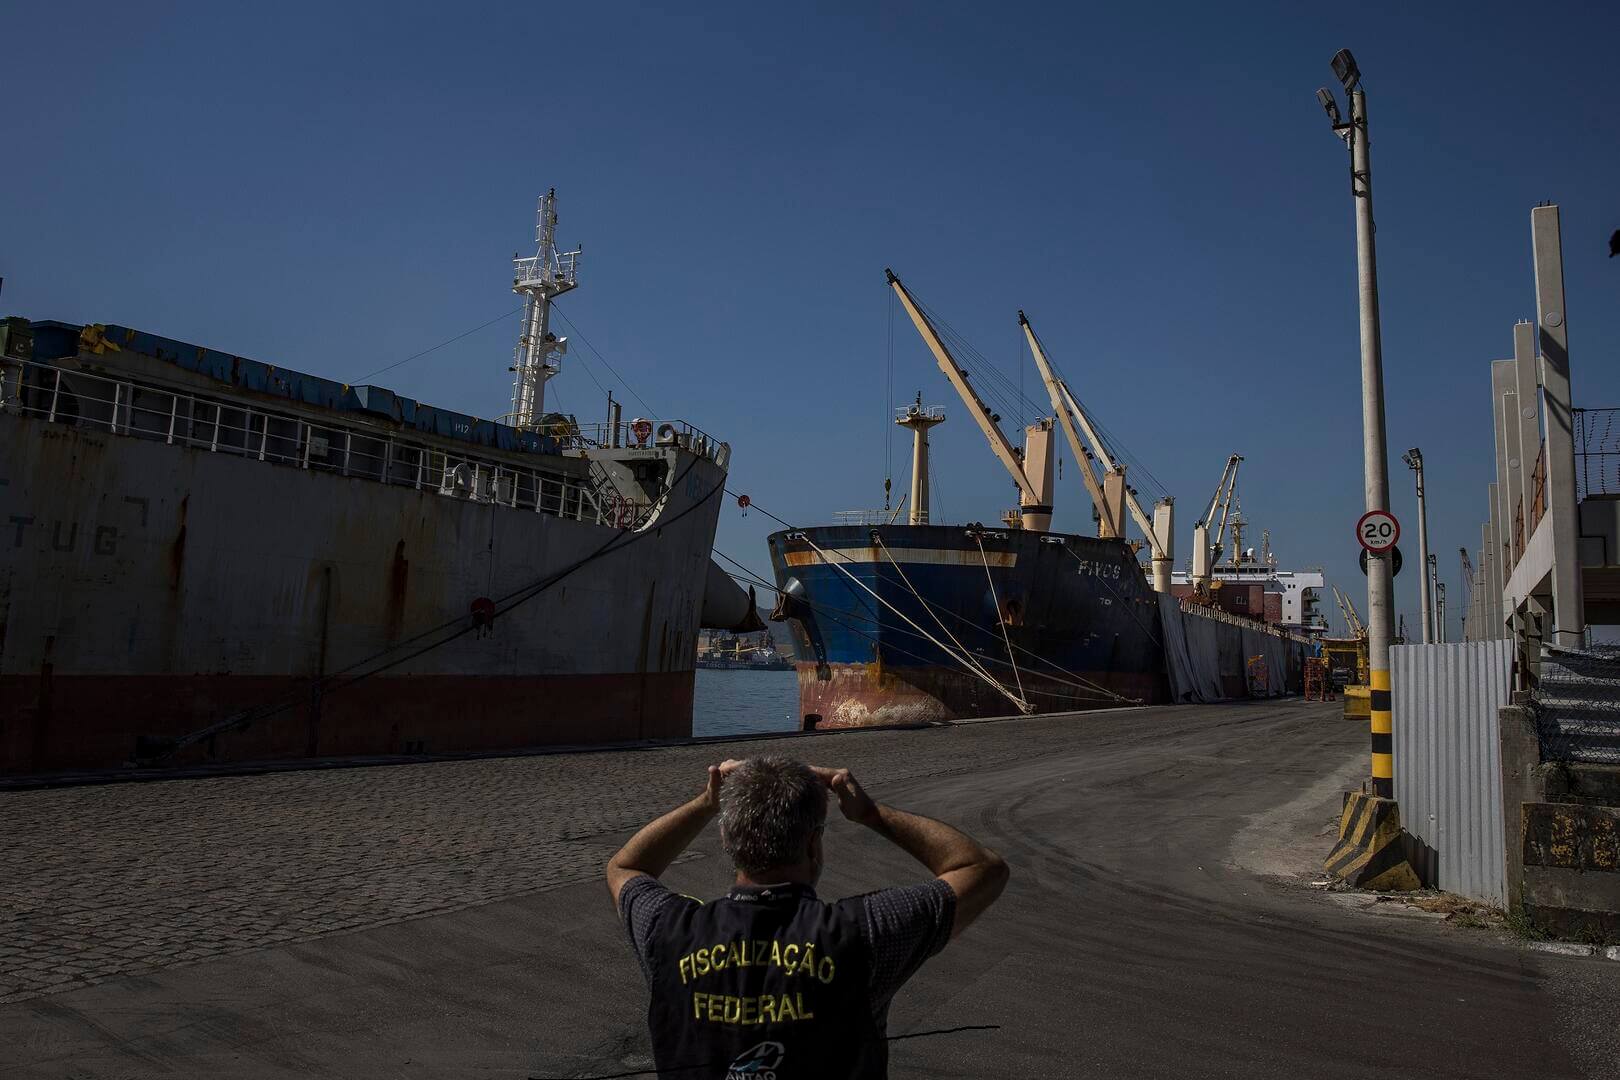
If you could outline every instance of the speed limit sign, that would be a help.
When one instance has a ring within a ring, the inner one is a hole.
[[[1386,511],[1376,510],[1369,511],[1360,518],[1356,527],[1357,540],[1366,551],[1376,554],[1384,554],[1395,545],[1400,535],[1400,527],[1393,515]]]

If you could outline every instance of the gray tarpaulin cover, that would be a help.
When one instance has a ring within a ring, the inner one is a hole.
[[[1204,703],[1250,696],[1247,667],[1249,657],[1264,656],[1267,675],[1266,696],[1279,696],[1288,691],[1291,673],[1290,654],[1302,652],[1302,646],[1278,634],[1242,625],[1235,617],[1184,611],[1180,599],[1165,593],[1158,595],[1165,655],[1172,700],[1181,703]]]

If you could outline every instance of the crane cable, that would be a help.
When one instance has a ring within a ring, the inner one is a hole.
[[[996,610],[998,622],[1021,697],[1024,693],[1020,673],[1013,654],[1005,618],[1002,616],[998,598],[988,563],[987,555],[982,542],[982,533],[975,531],[974,536],[977,544],[990,589],[992,602]],[[1026,703],[1026,713],[1029,709]]]

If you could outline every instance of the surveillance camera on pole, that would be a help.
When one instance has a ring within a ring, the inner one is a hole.
[[[1336,133],[1346,142],[1351,154],[1351,173],[1356,225],[1364,445],[1364,504],[1367,514],[1388,514],[1388,476],[1376,262],[1370,176],[1370,156],[1365,94],[1360,85],[1361,73],[1350,50],[1340,50],[1331,60],[1332,71],[1350,98],[1349,123],[1341,123],[1335,96],[1324,87],[1317,95]],[[1392,573],[1388,555],[1369,549],[1368,566],[1368,631],[1371,721],[1371,794],[1393,798],[1393,770],[1389,664],[1391,635]]]

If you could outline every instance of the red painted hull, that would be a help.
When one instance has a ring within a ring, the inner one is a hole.
[[[382,675],[329,694],[317,705],[311,700],[309,679],[226,675],[216,676],[0,676],[0,775],[120,767],[134,758],[140,737],[175,737],[195,731],[239,710],[285,701],[290,708],[189,747],[163,763],[168,765],[374,755],[515,750],[534,747],[689,736],[695,676],[689,671],[663,673],[523,676]]]
[[[873,727],[940,722],[979,717],[1017,714],[1017,706],[981,679],[937,668],[920,669],[860,664],[798,664],[802,729]],[[1164,676],[1148,672],[1088,672],[1058,682],[1025,675],[1024,689],[1044,712],[1075,711],[1113,707],[1132,701],[1154,705],[1169,700]]]

